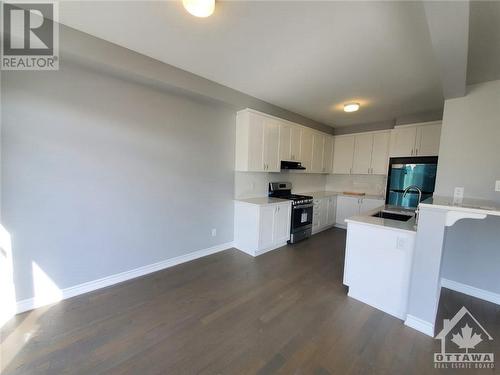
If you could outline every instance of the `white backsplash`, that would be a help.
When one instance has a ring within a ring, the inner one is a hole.
[[[332,191],[338,191],[342,192],[346,191],[353,192],[360,192],[368,194],[384,195],[385,193],[387,177],[379,175],[328,175],[326,179],[326,186],[325,190]]]
[[[235,198],[247,198],[268,196],[268,182],[291,182],[293,193],[299,193],[319,191],[362,192],[367,194],[384,195],[386,186],[386,176],[372,175],[337,175],[307,174],[300,172],[289,171],[289,172],[274,173],[258,172],[235,172]]]
[[[300,193],[318,191],[324,191],[325,189],[327,176],[320,174],[307,174],[300,172],[289,171],[289,172],[274,173],[256,172],[235,172],[235,198],[246,198],[267,196],[268,192],[268,186],[269,182],[292,182],[292,189],[294,193]]]

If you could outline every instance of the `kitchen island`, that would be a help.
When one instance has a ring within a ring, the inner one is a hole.
[[[391,206],[380,206],[380,207],[346,219],[347,229],[346,251],[343,283],[349,288],[348,295],[403,320],[406,318],[411,269],[416,235],[416,225],[413,211],[397,209]],[[410,220],[402,221],[374,216],[382,211],[388,211],[391,215],[406,215]]]

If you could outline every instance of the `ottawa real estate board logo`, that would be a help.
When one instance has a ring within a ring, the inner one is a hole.
[[[1,70],[59,70],[59,43],[58,10],[57,2],[45,2],[1,2],[1,28],[2,32],[0,66]]]
[[[440,352],[434,354],[434,368],[467,369],[491,369],[495,367],[494,357],[494,353],[482,352],[481,348],[485,348],[483,344],[494,339],[468,310],[463,306],[452,319],[444,319],[443,324],[443,329],[437,334],[436,339],[441,340],[441,348]]]

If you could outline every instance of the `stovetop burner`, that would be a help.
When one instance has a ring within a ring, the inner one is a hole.
[[[304,195],[294,194],[291,193],[291,184],[288,182],[284,183],[269,183],[269,196],[272,197],[292,200],[292,205],[297,206],[295,205],[309,204],[313,202],[313,197]]]

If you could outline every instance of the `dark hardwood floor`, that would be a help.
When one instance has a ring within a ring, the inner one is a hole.
[[[233,249],[104,289],[19,315],[2,329],[2,374],[311,374],[409,374],[468,373],[491,374],[498,370],[438,370],[433,368],[433,353],[439,349],[439,342],[407,327],[399,320],[348,297],[342,282],[345,230],[330,229],[294,246],[290,246],[253,258]],[[452,317],[461,306],[466,306],[489,331],[495,340],[489,347],[500,358],[500,310],[499,306],[443,289],[437,329],[442,329],[442,319]]]

